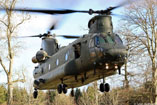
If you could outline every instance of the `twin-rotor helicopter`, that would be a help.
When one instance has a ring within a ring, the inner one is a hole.
[[[99,87],[101,92],[107,92],[111,89],[108,83],[105,83],[104,78],[112,75],[116,74],[118,69],[119,75],[121,72],[121,66],[125,63],[125,59],[127,55],[127,50],[118,34],[113,33],[113,27],[111,17],[112,14],[111,11],[124,5],[125,3],[114,7],[107,8],[106,10],[95,11],[91,9],[87,11],[79,10],[71,10],[67,9],[61,10],[52,10],[30,9],[11,9],[14,11],[36,12],[40,13],[44,13],[52,15],[58,14],[79,13],[97,14],[97,15],[90,19],[88,23],[89,33],[81,36],[77,36],[61,35],[62,37],[69,38],[76,38],[78,39],[68,45],[63,47],[59,47],[57,42],[54,36],[49,33],[32,36],[27,37],[38,37],[42,39],[42,44],[41,48],[32,59],[32,63],[38,63],[33,72],[34,80],[33,86],[35,90],[33,94],[34,98],[37,98],[38,90],[56,89],[60,95],[62,93],[67,94],[67,89],[71,88],[71,95],[74,96],[74,88],[79,87],[100,79],[104,79],[103,80]],[[50,30],[54,29],[54,24]]]

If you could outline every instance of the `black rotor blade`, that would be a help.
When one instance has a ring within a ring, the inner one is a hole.
[[[18,10],[18,8],[12,9],[6,8],[9,10],[23,12],[29,12],[40,13],[53,14],[51,15],[56,14],[61,14],[76,13],[87,13],[91,15],[95,13],[98,14],[108,14],[111,10],[115,8],[116,7],[111,7],[105,10],[99,10],[95,11],[91,9],[87,10],[72,10],[68,9],[56,10],[50,10],[36,9],[23,9],[19,8]],[[1,8],[0,8],[0,10],[6,10]]]
[[[36,37],[42,37],[44,35],[40,34],[38,35],[26,36],[19,36],[16,38],[23,38]]]
[[[131,3],[135,2],[135,0],[129,1],[127,0],[123,2],[116,6],[107,8],[106,11],[107,12],[108,12],[121,7],[125,5],[131,4]],[[136,0],[136,1],[137,1],[138,0]]]
[[[54,24],[50,27],[49,31],[56,29],[55,28],[55,24]]]
[[[68,39],[72,38],[70,39],[75,38],[80,38],[80,36],[70,35],[58,35],[55,37],[59,37],[70,38]]]
[[[40,13],[53,14],[64,14],[77,12],[86,13],[90,12],[88,11],[74,10],[67,9],[59,10],[48,10],[44,9],[46,10],[40,9],[24,9],[18,8],[20,9],[16,8],[18,9],[14,8],[16,9],[12,9],[12,11],[16,11],[29,12],[36,12]],[[6,9],[2,9],[2,7],[0,10],[4,10]],[[8,8],[8,10],[9,10],[9,9]]]
[[[106,10],[99,10],[95,11],[91,9],[87,10],[76,10],[66,9],[56,10],[52,10],[46,9],[48,10],[44,9],[26,9],[18,8],[12,9],[6,8],[9,10],[16,11],[31,12],[41,13],[52,14],[63,14],[74,13],[78,13],[76,12],[81,13],[86,13],[90,14],[90,15],[94,13],[101,14],[110,14],[112,10],[116,9],[123,6],[131,3],[135,1],[136,0],[131,0],[133,1],[125,1],[116,6],[107,8]],[[7,9],[1,8],[0,9],[1,10],[5,10]]]
[[[44,36],[47,36],[48,34],[45,33],[45,34],[34,35],[30,36],[19,36],[15,38],[24,38],[35,37],[39,37],[40,38]],[[50,34],[48,35],[50,36]],[[51,34],[51,36],[52,36],[52,35]]]
[[[57,23],[59,22],[56,21],[54,22],[53,23],[49,28],[49,31],[51,31],[55,29],[56,29],[56,28],[58,24]]]

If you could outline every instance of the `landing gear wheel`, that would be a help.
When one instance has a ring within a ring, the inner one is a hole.
[[[110,90],[110,85],[107,83],[105,83],[104,88],[105,88],[105,92],[109,92]]]
[[[67,87],[66,89],[67,85],[63,84],[63,93],[66,94],[67,92]]]
[[[61,94],[63,90],[63,88],[61,84],[59,84],[57,88],[58,93]]]
[[[105,91],[105,88],[103,83],[101,83],[100,86],[100,91],[103,92]]]
[[[71,92],[71,96],[74,97],[74,90],[72,88]]]
[[[33,95],[34,99],[36,99],[38,95],[38,92],[35,88],[35,92],[34,90]]]

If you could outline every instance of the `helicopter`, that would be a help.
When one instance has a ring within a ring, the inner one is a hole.
[[[32,62],[39,64],[33,69],[34,83],[33,81],[34,90],[33,95],[36,99],[38,95],[38,90],[57,89],[59,94],[63,93],[66,94],[68,89],[72,88],[71,95],[74,96],[74,88],[86,85],[96,80],[103,79],[103,82],[99,86],[101,92],[108,92],[110,89],[110,85],[105,82],[104,78],[112,75],[116,74],[118,69],[119,74],[121,74],[121,68],[125,62],[127,55],[127,49],[123,42],[117,33],[113,33],[112,16],[111,18],[112,13],[111,11],[118,8],[122,6],[127,3],[123,3],[114,7],[110,7],[105,10],[99,10],[95,11],[91,9],[86,11],[80,10],[71,10],[67,9],[59,10],[53,10],[31,9],[20,9],[18,8],[12,9],[13,11],[32,12],[44,13],[52,15],[60,14],[77,13],[88,13],[89,15],[96,14],[93,18],[90,19],[88,23],[89,33],[81,36],[59,35],[59,37],[72,38],[77,38],[75,41],[66,46],[60,47],[57,42],[55,35],[51,35],[49,30],[48,33],[30,36],[25,37],[38,37],[42,39],[41,48],[32,59]],[[50,30],[53,30],[55,28],[55,24],[51,26]]]

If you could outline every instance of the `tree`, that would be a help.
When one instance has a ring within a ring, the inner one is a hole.
[[[141,69],[143,72],[144,70],[144,68],[141,68],[140,69],[141,59],[138,59],[144,57],[142,56],[144,51],[143,50],[143,44],[142,44],[139,42],[138,41],[139,39],[135,37],[130,37],[135,34],[130,31],[131,29],[126,25],[128,24],[123,23],[123,19],[120,23],[121,27],[118,27],[117,29],[117,33],[119,33],[123,40],[123,42],[127,49],[127,56],[125,60],[124,69],[121,70],[124,70],[124,73],[121,74],[124,76],[123,84],[124,88],[128,88],[130,87],[129,83],[132,81],[129,81],[135,77],[139,76],[139,73],[136,71],[138,70],[139,71]],[[138,69],[137,70],[136,70],[134,69]],[[144,64],[143,62],[142,64]],[[140,73],[141,75],[141,72]]]
[[[142,0],[144,1],[140,1],[140,3],[134,3],[126,9],[126,10],[125,14],[127,18],[125,19],[126,23],[131,30],[130,30],[133,34],[129,37],[133,37],[137,39],[137,40],[143,45],[139,47],[144,50],[143,54],[148,54],[149,57],[151,62],[152,72],[152,81],[156,89],[156,95],[157,93],[157,62],[156,64],[157,56],[157,21],[157,14],[156,10],[157,2],[156,0]],[[156,97],[156,105],[157,103],[157,95]]]
[[[7,13],[0,17],[1,29],[1,45],[0,45],[2,48],[0,49],[4,49],[0,52],[0,63],[7,77],[7,86],[8,91],[7,93],[8,95],[7,100],[7,104],[10,105],[12,104],[13,94],[13,84],[17,82],[24,82],[24,79],[20,79],[14,80],[12,79],[13,73],[13,66],[14,58],[17,53],[17,49],[19,48],[19,44],[16,39],[15,37],[16,35],[17,28],[27,20],[30,18],[26,15],[18,17],[19,16],[12,11],[12,10],[17,2],[17,0],[1,0],[0,3],[1,9],[2,7],[5,11]],[[5,9],[8,8],[10,9]],[[16,18],[16,22],[15,20]]]

